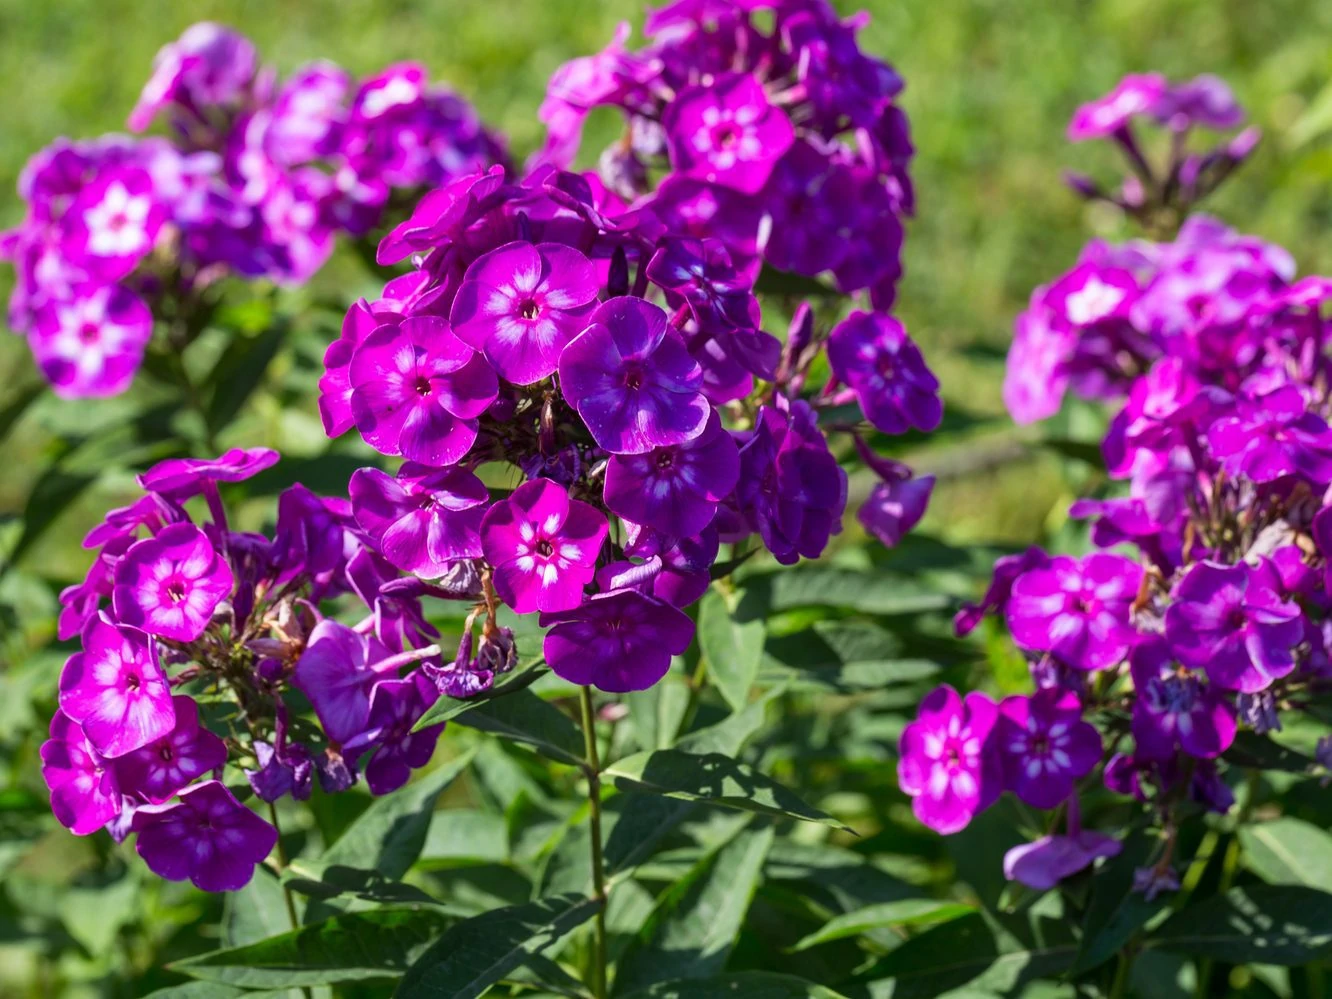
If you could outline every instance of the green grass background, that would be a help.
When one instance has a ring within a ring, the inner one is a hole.
[[[896,64],[909,84],[903,99],[914,129],[919,212],[909,229],[899,311],[943,380],[948,401],[970,413],[1002,419],[998,388],[1013,317],[1035,285],[1069,264],[1088,235],[1127,236],[1115,214],[1086,208],[1059,185],[1061,168],[1080,168],[1109,179],[1119,168],[1109,150],[1066,145],[1062,128],[1076,104],[1104,92],[1125,72],[1158,69],[1177,79],[1210,70],[1227,78],[1267,137],[1254,161],[1211,207],[1234,225],[1289,246],[1306,272],[1329,269],[1332,150],[1321,131],[1332,117],[1332,3],[1300,0],[869,0],[872,22],[862,35],[863,46]],[[25,158],[56,135],[87,136],[122,127],[158,47],[195,20],[211,17],[252,36],[265,59],[282,71],[323,56],[365,75],[394,60],[417,59],[474,101],[487,119],[507,133],[520,158],[541,140],[535,113],[551,70],[570,57],[600,48],[621,18],[640,26],[643,12],[636,4],[603,0],[466,0],[343,2],[207,0],[187,4],[117,0],[0,1],[0,226],[17,223],[22,211],[13,186]],[[1011,431],[999,429],[970,440],[967,459],[935,449],[920,459],[923,466],[974,469],[941,483],[926,526],[960,541],[986,537],[1022,542],[1036,536],[1063,501],[1064,479],[1052,459],[1038,455],[986,465]],[[19,511],[49,443],[41,426],[21,426],[0,455],[0,513]],[[57,562],[80,558],[75,541],[98,508],[91,499],[40,551]],[[0,339],[0,395],[30,375],[30,362],[20,340]]]

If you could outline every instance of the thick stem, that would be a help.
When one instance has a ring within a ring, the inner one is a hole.
[[[602,849],[600,785],[600,766],[591,689],[585,685],[580,691],[581,718],[584,735],[590,823],[591,860],[594,894],[601,904],[595,916],[592,979],[590,985],[594,999],[604,999],[607,994],[607,947],[605,917],[605,908],[607,897]]]

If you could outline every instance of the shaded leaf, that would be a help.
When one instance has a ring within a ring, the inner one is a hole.
[[[1296,818],[1283,817],[1271,821],[1240,827],[1238,831],[1245,865],[1269,884],[1303,885],[1332,892],[1332,836],[1325,830]]]
[[[278,352],[286,335],[287,327],[285,320],[279,316],[272,316],[268,327],[256,336],[250,337],[234,333],[209,376],[206,384],[212,393],[206,409],[207,426],[216,432],[233,420],[261,383],[270,364]]]
[[[797,298],[837,298],[841,294],[831,285],[816,278],[780,270],[764,265],[754,285],[755,293],[761,295],[786,296]]]
[[[928,592],[917,579],[885,572],[867,573],[833,568],[819,567],[751,575],[740,581],[741,597],[735,613],[740,620],[765,619],[772,613],[803,607],[837,607],[871,614],[898,615],[942,610],[952,606],[953,599],[945,594]]]
[[[906,926],[916,927],[945,922],[975,912],[975,906],[939,899],[904,899],[904,900],[873,905],[833,918],[819,930],[801,939],[791,950],[799,951],[828,942],[861,935],[868,931],[887,927]]]
[[[516,693],[528,687],[542,677],[546,673],[544,660],[539,657],[517,667],[504,677],[504,682],[475,697],[462,699],[441,695],[414,725],[413,731],[419,731],[449,720],[475,708],[488,701]]]
[[[686,734],[678,740],[676,748],[682,751],[700,755],[716,753],[735,757],[764,724],[768,704],[785,692],[785,685],[766,690],[762,696],[717,724]]]
[[[625,999],[841,999],[840,994],[830,989],[790,975],[759,971],[744,971],[698,979],[663,982],[633,993]]]
[[[227,892],[223,906],[223,944],[232,948],[247,945],[292,930],[281,884],[276,876],[265,867],[259,866],[248,884],[240,892]]]
[[[1230,748],[1222,755],[1228,762],[1240,767],[1270,770],[1277,770],[1294,773],[1309,773],[1315,764],[1311,757],[1279,744],[1267,736],[1250,731],[1240,731],[1236,736]]]
[[[36,481],[27,499],[22,515],[23,529],[9,556],[10,562],[17,563],[21,557],[45,532],[59,516],[83,494],[85,490],[95,482],[98,476],[90,472],[70,472],[57,467],[49,467]]]
[[[401,997],[451,999],[474,999],[524,962],[528,955],[535,954],[561,938],[591,917],[600,907],[600,902],[573,893],[488,912],[457,924],[423,953],[403,978],[395,994]]]
[[[532,692],[524,690],[512,695],[485,701],[455,718],[456,723],[477,729],[528,747],[554,760],[576,766],[582,763],[583,736],[567,715]]]
[[[1120,853],[1105,863],[1092,879],[1091,895],[1083,922],[1081,945],[1074,966],[1075,973],[1096,968],[1116,955],[1144,925],[1170,905],[1171,898],[1164,893],[1149,901],[1142,892],[1133,891],[1134,870],[1146,864],[1157,848],[1157,838],[1141,828],[1133,831],[1124,843]]]
[[[647,690],[630,693],[623,699],[629,709],[637,743],[644,750],[672,748],[690,704],[690,684],[681,671],[674,666],[662,680]]]
[[[325,900],[341,896],[350,896],[361,900],[378,904],[421,904],[444,906],[441,902],[414,885],[386,878],[377,871],[349,867],[342,865],[325,865],[298,860],[288,866],[283,882],[289,890],[314,898]]]
[[[748,694],[757,676],[766,635],[766,625],[762,618],[756,617],[741,621],[734,617],[726,596],[715,586],[707,591],[700,602],[698,614],[697,637],[711,680],[733,710],[740,710],[748,702]]]
[[[1172,916],[1148,938],[1147,945],[1175,952],[1217,959],[1230,963],[1253,963],[1293,966],[1332,957],[1332,894],[1299,885],[1249,885],[1231,889],[1223,895],[1208,897]]]

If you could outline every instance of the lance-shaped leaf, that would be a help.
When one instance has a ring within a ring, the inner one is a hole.
[[[1073,971],[1079,973],[1097,967],[1116,955],[1136,933],[1169,905],[1171,898],[1162,894],[1149,901],[1142,892],[1133,890],[1134,870],[1146,866],[1158,849],[1157,837],[1139,826],[1127,837],[1119,854],[1105,863],[1092,879],[1091,896],[1084,915],[1081,944]]]
[[[373,904],[420,904],[433,905],[460,917],[471,913],[452,909],[414,885],[386,878],[377,871],[297,860],[286,869],[282,883],[289,890],[315,899],[324,900],[346,897]]]
[[[661,750],[651,753],[639,753],[615,762],[604,773],[623,789],[648,791],[669,797],[705,801],[724,806],[771,815],[778,815],[845,828],[835,819],[801,800],[795,793],[743,763],[717,753],[697,755],[677,750]]]
[[[617,994],[629,993],[665,979],[704,978],[722,972],[760,879],[763,863],[773,839],[773,828],[769,824],[761,829],[745,830],[695,866],[664,895],[617,964],[615,990]]]
[[[830,989],[790,975],[757,971],[745,971],[699,979],[663,982],[633,993],[624,999],[842,999],[840,994]]]
[[[773,612],[806,607],[835,607],[854,610],[869,614],[900,615],[942,610],[952,605],[953,597],[924,588],[918,578],[878,571],[873,574],[842,569],[819,567],[750,575],[740,581],[741,595],[735,614],[742,619],[763,618]]]
[[[399,880],[418,858],[425,843],[436,802],[442,793],[471,762],[472,754],[467,753],[426,774],[394,794],[376,799],[319,859],[323,867],[341,866],[376,871],[388,880]]]
[[[582,763],[583,737],[571,720],[555,706],[529,691],[521,691],[512,695],[483,702],[455,719],[456,723],[481,730],[528,747],[553,760],[575,766]]]
[[[471,710],[484,703],[516,693],[529,687],[547,672],[543,658],[537,657],[518,665],[513,671],[503,677],[503,681],[482,694],[469,698],[457,698],[441,695],[414,725],[413,731],[419,731],[449,720]]]
[[[736,756],[764,724],[767,705],[786,691],[786,685],[782,684],[766,691],[754,701],[717,724],[694,731],[680,737],[675,748],[685,752],[701,755],[719,753],[730,756]]]
[[[761,616],[742,620],[735,615],[733,602],[714,585],[704,595],[699,605],[697,635],[700,648],[706,660],[708,675],[733,710],[741,710],[748,701],[748,694],[757,677],[766,635],[765,620]]]
[[[975,907],[962,903],[933,899],[905,899],[900,901],[877,904],[835,917],[814,933],[803,938],[789,949],[799,951],[818,945],[867,933],[872,930],[895,927],[921,927],[945,922],[976,912]]]
[[[600,901],[575,894],[567,894],[519,905],[497,909],[457,924],[423,953],[403,977],[395,995],[415,999],[474,999],[526,961],[527,957],[544,949],[590,918],[601,906]]]
[[[1332,834],[1312,824],[1292,817],[1282,817],[1271,821],[1242,826],[1238,830],[1244,864],[1270,884],[1304,885],[1326,891],[1332,891]]]
[[[1223,895],[1212,896],[1175,914],[1145,941],[1148,946],[1195,956],[1208,957],[1234,964],[1253,963],[1272,965],[1299,966],[1332,957],[1332,894],[1299,885],[1248,885],[1231,889]]]
[[[211,952],[174,963],[171,969],[208,981],[253,988],[285,988],[394,977],[403,973],[452,922],[450,917],[431,909],[382,908],[361,912],[339,914],[321,922],[240,947]]]
[[[281,883],[267,868],[259,866],[250,882],[240,891],[227,893],[224,900],[222,927],[224,945],[235,948],[279,935],[292,928]]]

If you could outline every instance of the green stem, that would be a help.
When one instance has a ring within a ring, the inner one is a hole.
[[[600,764],[591,691],[591,687],[583,686],[580,691],[580,705],[586,757],[585,775],[587,780],[590,824],[591,859],[594,894],[601,904],[595,916],[595,936],[591,987],[594,999],[604,999],[607,994],[607,944],[605,920],[605,908],[607,896],[602,848],[600,782]]]
[[[1122,999],[1126,996],[1132,964],[1132,959],[1129,955],[1129,947],[1126,946],[1119,951],[1114,977],[1109,994],[1109,999]]]
[[[1261,784],[1261,772],[1256,768],[1249,768],[1246,772],[1245,794],[1236,816],[1234,830],[1222,862],[1222,867],[1217,890],[1217,895],[1224,895],[1232,886],[1241,864],[1241,843],[1238,832],[1251,816]],[[1195,994],[1200,999],[1204,999],[1209,995],[1208,986],[1212,976],[1213,966],[1211,958],[1199,958]]]
[[[291,927],[293,931],[299,930],[301,925],[297,913],[293,896],[287,885],[281,881],[281,876],[288,866],[289,860],[282,842],[280,826],[275,802],[269,802],[270,822],[278,833],[276,841],[277,871],[281,885],[286,909]],[[312,993],[308,987],[302,987],[299,992],[307,999],[312,999]]]

